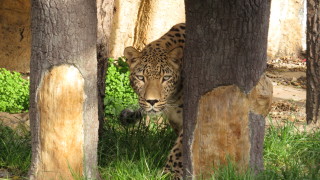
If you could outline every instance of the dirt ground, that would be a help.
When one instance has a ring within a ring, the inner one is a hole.
[[[299,131],[311,131],[320,129],[320,123],[310,125],[306,126],[306,116],[305,112],[306,94],[306,59],[293,59],[289,57],[285,57],[277,59],[268,61],[267,72],[267,76],[272,80],[273,84],[273,101],[271,110],[269,114],[269,118],[266,119],[267,125],[268,127],[272,124],[276,126],[280,126],[288,122],[293,122]]]
[[[306,64],[305,59],[294,59],[286,57],[268,61],[267,70],[267,76],[272,80],[273,84],[273,101],[271,110],[269,116],[266,120],[266,128],[272,124],[276,126],[284,125],[287,121],[292,122],[297,126],[297,130],[301,131],[305,130],[310,131],[317,129],[320,129],[320,123],[306,126],[305,104],[306,100]],[[11,114],[0,112],[0,120],[6,125],[14,128],[22,126],[20,125],[25,125],[29,126],[29,122],[28,113],[16,114]]]

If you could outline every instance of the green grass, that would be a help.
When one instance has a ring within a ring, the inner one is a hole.
[[[252,171],[248,170],[247,172],[239,173],[233,162],[229,162],[227,165],[215,170],[215,173],[211,179],[220,180],[316,180],[320,179],[320,131],[314,132],[299,132],[292,122],[288,122],[283,126],[275,126],[272,124],[266,131],[264,146],[264,163],[265,171],[255,175]]]
[[[7,170],[13,175],[18,177],[22,176],[26,176],[27,173],[30,166],[31,156],[31,147],[30,140],[31,142],[30,134],[28,131],[26,134],[26,131],[20,127],[19,131],[14,131],[11,129],[2,125],[0,120],[0,169],[2,168]],[[25,133],[20,133],[22,132],[21,129]]]
[[[175,140],[175,135],[169,127],[160,128],[159,126],[155,125],[147,127],[142,124],[125,128],[117,124],[106,124],[104,128],[104,133],[99,142],[98,156],[100,173],[103,179],[113,179],[117,180],[130,179],[170,179],[161,175],[162,168],[166,160],[167,155]],[[253,179],[264,180],[301,180],[315,180],[320,179],[320,131],[311,133],[299,132],[295,131],[295,127],[292,123],[288,123],[282,127],[272,126],[266,130],[264,146],[264,159],[265,171],[257,175],[253,175],[250,171],[243,173],[238,173],[232,161],[227,165],[215,170],[215,175],[210,179],[225,180],[249,180]],[[31,155],[30,138],[29,134],[22,136],[10,129],[0,125],[0,169],[7,169],[10,173],[20,177],[26,176],[30,165]]]
[[[103,179],[163,179],[166,177],[160,175],[162,168],[166,161],[167,155],[174,143],[176,137],[169,126],[159,128],[161,127],[154,124],[147,126],[138,123],[136,126],[125,127],[115,124],[107,124],[104,129],[104,134],[99,143],[99,159],[100,171]]]
[[[272,126],[267,130],[265,138],[264,149],[264,155],[266,174],[275,179],[293,179],[308,179],[313,180],[320,179],[320,131],[307,133],[308,132],[297,132],[295,127],[293,123],[288,123],[282,127],[278,127]]]

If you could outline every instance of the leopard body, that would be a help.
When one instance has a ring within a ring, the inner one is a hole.
[[[174,26],[166,33],[163,36],[147,45],[142,51],[139,51],[133,47],[126,47],[124,53],[130,68],[130,82],[139,99],[139,103],[141,110],[147,114],[157,114],[162,113],[166,115],[170,124],[179,135],[177,140],[168,157],[168,159],[163,172],[173,174],[174,179],[182,179],[183,168],[182,159],[182,133],[183,117],[182,119],[183,107],[182,80],[181,73],[183,53],[185,42],[185,24],[181,23]]]

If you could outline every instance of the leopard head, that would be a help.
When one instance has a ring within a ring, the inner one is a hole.
[[[147,113],[151,114],[155,114],[163,112],[166,108],[168,106],[176,99],[177,94],[181,89],[182,84],[181,81],[181,75],[180,75],[183,52],[183,48],[178,47],[168,52],[166,49],[156,48],[150,47],[152,46],[148,46],[140,52],[132,47],[127,47],[124,51],[130,70],[130,81],[131,85],[139,98],[139,104],[142,109]]]

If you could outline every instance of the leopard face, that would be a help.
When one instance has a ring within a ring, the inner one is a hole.
[[[132,47],[125,48],[125,55],[130,68],[130,81],[131,85],[139,98],[139,104],[143,111],[149,114],[155,114],[160,113],[166,110],[177,98],[177,93],[179,93],[181,89],[181,78],[180,73],[181,69],[182,49],[181,47],[176,48],[168,52],[166,49],[160,48],[153,48],[152,46],[148,46],[140,52]]]

